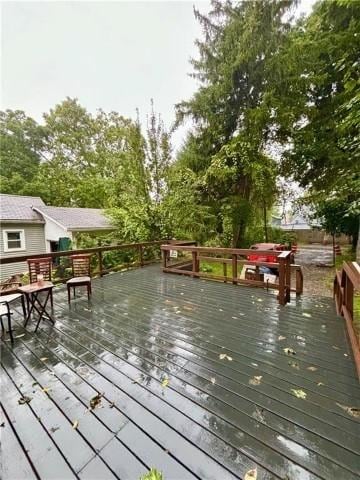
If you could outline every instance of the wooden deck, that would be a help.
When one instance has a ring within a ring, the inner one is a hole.
[[[20,314],[14,313],[16,343],[2,342],[1,363],[2,394],[1,399],[2,479],[137,479],[152,466],[163,472],[164,479],[209,479],[220,480],[244,478],[246,471],[257,468],[257,480],[278,478],[292,480],[354,480],[360,478],[360,424],[357,412],[349,407],[360,407],[360,391],[342,318],[336,316],[331,299],[292,298],[292,303],[284,307],[278,306],[275,294],[254,288],[243,287],[161,273],[158,265],[121,273],[113,274],[93,281],[93,299],[89,304],[85,296],[78,297],[69,310],[64,287],[54,291],[56,326],[43,322],[37,333],[33,333],[35,322],[29,323],[27,332],[23,329]],[[99,392],[104,395],[95,409],[89,408],[90,400]],[[30,403],[19,404],[19,399],[28,396]]]

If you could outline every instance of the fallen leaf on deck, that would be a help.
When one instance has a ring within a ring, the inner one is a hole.
[[[115,404],[115,402],[114,401],[110,403],[109,408],[114,408]]]
[[[213,377],[210,379],[212,384],[215,384],[216,383],[216,379]]]
[[[143,377],[141,376],[137,378],[132,381],[132,384],[139,383],[141,380],[142,382]]]
[[[311,314],[304,312],[301,314],[305,317],[311,318],[313,316]]]
[[[162,384],[161,384],[163,388],[167,387],[169,383],[169,380],[170,379],[166,378],[162,381]]]
[[[59,430],[60,427],[51,427],[50,430],[53,434],[54,433],[58,430]]]
[[[237,319],[237,317],[233,316],[232,315],[232,319]]]
[[[193,311],[193,308],[188,306],[183,306],[183,309],[190,311]]]
[[[39,359],[44,362],[48,360],[48,358],[47,357],[43,357]]]
[[[344,410],[344,411],[350,415],[355,418],[360,418],[360,408],[354,407],[345,406],[341,404],[337,403],[335,404]]]
[[[20,338],[26,335],[25,334],[25,333],[17,335],[13,338]]]
[[[72,426],[73,429],[77,429],[79,424],[79,421],[77,420],[75,420]]]
[[[45,387],[41,389],[44,393],[48,393],[51,389],[47,387]]]
[[[324,384],[325,383],[319,382],[318,381],[317,386],[323,386]]]
[[[348,354],[344,353],[344,356],[347,357],[348,357]]]
[[[249,380],[249,384],[254,385],[260,385],[262,377],[263,376],[255,376]]]
[[[259,302],[263,302],[263,300],[259,298],[256,300]]]
[[[84,306],[84,310],[89,312],[93,311],[92,310],[85,307]]]
[[[244,480],[257,480],[257,468],[250,470],[245,473]]]
[[[300,370],[300,365],[299,367],[298,363],[294,362],[290,362],[287,364],[293,368],[298,369],[296,370]]]
[[[23,396],[19,398],[18,403],[19,404],[21,405],[26,404],[31,402],[32,398],[27,396]]]
[[[279,337],[278,335],[278,340],[281,341],[285,339],[286,339],[286,337],[281,335]]]
[[[226,358],[227,356],[227,355],[223,353],[224,354],[220,354],[219,357],[219,359],[222,360]]]
[[[33,382],[32,385],[33,388],[34,386],[38,385],[38,382]]]
[[[98,394],[91,398],[90,401],[90,409],[92,409],[92,410],[99,406],[100,406],[101,402],[102,394],[98,393]]]
[[[296,355],[296,353],[293,349],[286,347],[288,348],[284,348],[283,351],[288,355]]]
[[[183,291],[182,293],[181,291],[180,295],[184,295]]]
[[[302,336],[298,335],[297,337],[296,335],[296,339],[301,341],[305,341],[306,339]]]
[[[0,427],[5,427],[5,422],[2,422],[0,425]]]
[[[291,390],[293,393],[297,398],[306,399],[307,393],[302,390],[291,389]]]
[[[258,364],[257,363],[251,362],[251,365],[255,367],[258,367]]]
[[[334,345],[331,347],[336,350],[339,350],[340,348]]]
[[[316,371],[317,369],[317,368],[313,366],[309,366],[308,368],[307,366],[307,370],[312,371]]]

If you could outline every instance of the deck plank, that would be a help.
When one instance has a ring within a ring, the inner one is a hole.
[[[6,343],[3,363],[8,380],[17,393],[26,392],[32,380],[52,390],[23,408],[46,437],[72,474],[78,473],[79,478],[122,478],[137,479],[152,466],[164,472],[165,480],[190,478],[213,479],[242,478],[248,470],[256,467],[260,478],[323,479],[335,478],[353,480],[360,477],[360,421],[349,415],[346,406],[359,407],[360,389],[342,318],[337,317],[329,299],[294,298],[286,307],[278,306],[273,292],[160,273],[158,265],[111,275],[94,280],[92,301],[88,302],[84,295],[77,296],[68,309],[65,289],[55,289],[55,327],[43,322],[37,334],[32,333],[34,323],[24,330],[19,316],[13,315],[17,333],[26,334],[16,339],[13,347]],[[64,440],[49,430],[53,422],[70,426],[73,417],[80,418],[78,431],[65,431]],[[28,438],[15,421],[10,435],[17,448],[27,449]],[[89,400],[97,392],[104,392],[102,408],[85,413]],[[46,478],[35,449],[28,453],[40,478]],[[79,442],[80,456],[76,459],[65,444],[65,438]],[[4,408],[14,409],[7,394]],[[292,348],[297,354],[288,356],[283,348]],[[294,391],[305,392],[306,398],[296,398]],[[43,421],[38,420],[39,413],[46,416],[47,408],[49,416]],[[223,352],[231,357],[231,361],[219,357]],[[260,378],[258,384],[251,383],[255,376]],[[25,468],[28,457],[24,451],[23,458]],[[170,379],[167,386],[162,385],[164,378]]]

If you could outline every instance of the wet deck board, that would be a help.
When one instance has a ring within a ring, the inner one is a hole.
[[[160,273],[158,265],[94,280],[92,303],[80,295],[68,309],[64,289],[55,290],[55,327],[43,323],[37,334],[23,330],[20,317],[14,315],[18,337],[13,349],[6,341],[2,357],[4,374],[17,392],[4,396],[3,404],[6,411],[32,414],[31,423],[36,422],[59,459],[63,459],[70,472],[65,478],[138,478],[152,466],[164,472],[165,478],[243,478],[247,470],[257,467],[258,478],[323,479],[336,478],[356,479],[360,473],[360,422],[348,413],[347,407],[359,407],[360,391],[342,319],[336,317],[332,303],[326,299],[299,299],[284,307],[279,307],[273,294],[260,290]],[[32,453],[25,453],[21,427],[17,432],[16,421],[9,434],[23,453],[23,465]],[[28,405],[17,405],[18,393],[24,394],[35,388],[34,398]],[[104,393],[100,408],[88,411],[89,400],[98,392]],[[75,429],[71,426],[76,419],[79,426]],[[35,471],[44,479],[41,469]],[[296,354],[287,354],[289,348]],[[50,472],[46,478],[55,478]]]

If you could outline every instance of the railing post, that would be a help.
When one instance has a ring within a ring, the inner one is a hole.
[[[192,272],[194,273],[198,273],[199,271],[199,267],[198,252],[196,251],[192,251]]]
[[[232,257],[232,278],[233,278],[232,282],[233,284],[237,284],[237,279],[238,275],[237,268],[237,254],[233,254]]]
[[[296,295],[302,294],[303,292],[303,276],[301,268],[296,268]]]
[[[138,247],[139,253],[139,262],[141,267],[145,266],[144,265],[143,252],[143,245],[139,245]]]
[[[101,278],[103,275],[103,270],[102,255],[102,251],[98,251],[98,256],[99,270],[99,274]]]
[[[349,277],[346,274],[346,278],[344,292],[344,297],[343,302],[352,319],[353,319],[353,306],[354,288],[352,283]]]
[[[286,301],[285,288],[285,260],[279,256],[278,258],[279,268],[279,291],[278,300],[280,305],[285,305]]]
[[[224,281],[224,283],[227,283],[227,278],[226,280],[227,274],[227,264],[225,261],[223,264],[223,274],[225,278]]]
[[[286,302],[290,302],[291,286],[291,259],[289,254],[286,259],[285,267],[286,267],[285,281],[286,283]]]
[[[166,250],[162,250],[163,260],[163,268],[166,269],[167,267],[168,255],[168,251]]]

